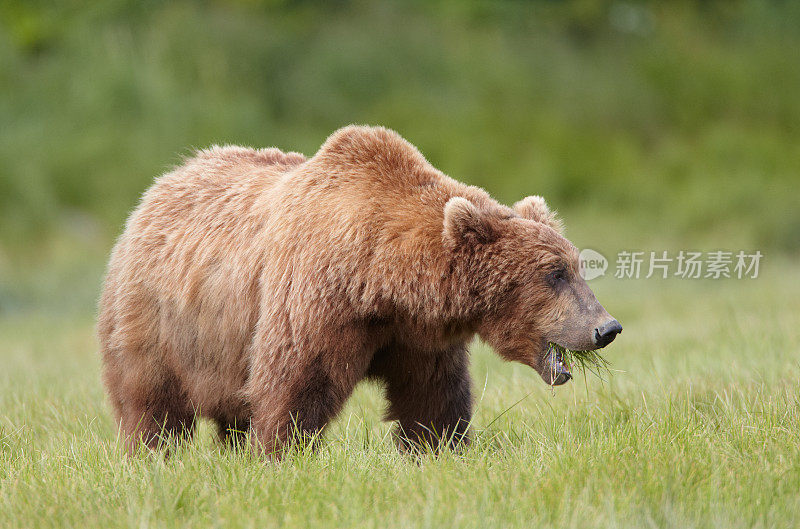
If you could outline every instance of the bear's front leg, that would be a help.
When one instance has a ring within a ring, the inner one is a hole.
[[[260,349],[263,353],[255,356],[247,391],[252,411],[251,424],[257,448],[267,455],[279,458],[287,446],[297,441],[306,441],[320,432],[339,412],[359,381],[363,379],[374,352],[370,338],[361,326],[327,322],[318,317],[319,324],[306,331],[298,331],[299,335],[307,337],[303,343],[281,345],[264,343]]]
[[[387,397],[390,404],[386,419],[398,421],[399,446],[403,450],[413,451],[422,448],[436,450],[444,446],[455,448],[468,442],[468,428],[472,413],[472,395],[468,356],[465,345],[460,345],[444,351],[428,352],[405,350],[393,350],[380,368],[380,375],[387,383]]]
[[[334,418],[352,391],[356,382],[343,379],[333,373],[327,359],[316,357],[301,365],[295,364],[287,368],[279,379],[263,385],[262,390],[252,395],[253,409],[252,424],[254,439],[259,449],[268,456],[280,458],[284,450],[290,445],[296,442],[307,442],[315,435],[321,432],[330,420]]]

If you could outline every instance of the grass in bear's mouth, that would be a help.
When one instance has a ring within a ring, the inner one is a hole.
[[[548,342],[548,353],[556,356],[560,355],[568,370],[572,371],[573,367],[577,368],[585,375],[587,370],[598,376],[601,380],[604,379],[604,374],[611,375],[610,362],[596,351],[573,351],[553,342]]]

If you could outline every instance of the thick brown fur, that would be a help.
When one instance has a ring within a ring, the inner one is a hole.
[[[547,283],[547,272],[560,267],[577,274],[577,254],[542,201],[535,197],[513,209],[498,204],[483,190],[456,182],[431,166],[414,147],[389,129],[352,126],[336,131],[312,158],[276,150],[218,146],[200,152],[178,169],[156,180],[130,218],[112,253],[100,306],[98,327],[107,391],[130,451],[141,440],[154,447],[162,434],[189,436],[196,415],[216,420],[222,438],[230,438],[231,430],[252,428],[259,447],[270,454],[295,435],[317,433],[337,414],[357,383],[368,376],[384,381],[389,402],[388,418],[398,420],[402,445],[434,444],[443,437],[455,445],[464,439],[473,408],[466,345],[477,332],[503,356],[542,370],[542,343],[570,307]]]

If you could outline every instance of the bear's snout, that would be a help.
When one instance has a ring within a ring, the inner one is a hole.
[[[622,325],[615,319],[613,319],[594,329],[593,338],[594,344],[599,348],[605,347],[615,339],[616,335],[622,333]]]

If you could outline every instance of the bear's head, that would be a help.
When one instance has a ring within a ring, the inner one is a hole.
[[[563,384],[572,377],[558,353],[548,346],[551,342],[571,350],[583,351],[601,348],[611,342],[622,329],[620,324],[605,310],[580,274],[578,250],[562,235],[561,224],[541,197],[535,196],[520,201],[511,209],[486,201],[472,201],[462,197],[453,197],[446,203],[444,211],[444,241],[461,265],[468,290],[481,310],[477,328],[478,334],[506,359],[522,362],[536,369],[547,383],[555,385]]]

